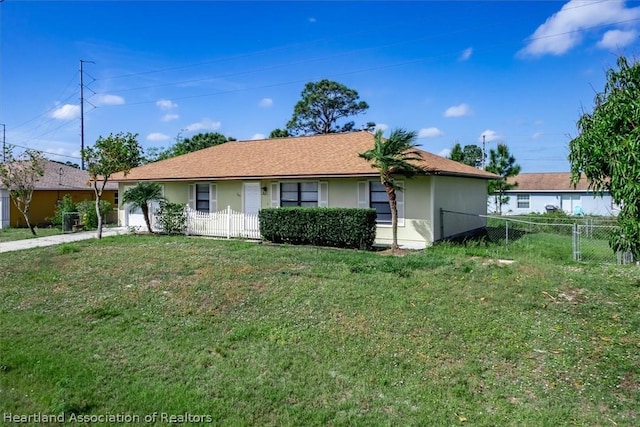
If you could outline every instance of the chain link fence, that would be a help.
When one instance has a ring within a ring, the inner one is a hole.
[[[444,241],[460,237],[447,235],[447,223],[451,224],[469,215],[485,218],[487,224],[474,241],[483,243],[492,256],[509,257],[515,254],[524,255],[530,253],[544,256],[560,261],[572,261],[592,263],[625,264],[634,262],[632,254],[616,252],[610,247],[609,240],[612,232],[618,228],[615,218],[601,217],[570,217],[553,214],[549,215],[509,216],[487,216],[448,211],[443,211],[442,216]]]

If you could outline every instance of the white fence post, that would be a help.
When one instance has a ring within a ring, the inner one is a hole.
[[[230,205],[228,205],[227,208],[227,238],[228,240],[231,236],[232,216],[231,218],[232,212]]]

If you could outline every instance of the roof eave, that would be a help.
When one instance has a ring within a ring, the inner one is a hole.
[[[286,174],[266,175],[244,176],[204,176],[174,177],[170,178],[162,177],[138,178],[125,178],[114,180],[112,182],[126,182],[149,181],[179,182],[188,181],[220,181],[243,180],[266,180],[289,179],[317,179],[346,178],[369,177],[376,177],[380,175],[376,172],[369,172],[365,173],[345,173],[309,174]]]

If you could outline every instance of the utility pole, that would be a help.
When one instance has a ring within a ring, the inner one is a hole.
[[[2,151],[3,163],[7,162],[6,161],[6,125],[4,124],[0,124],[1,125],[3,126],[3,153]]]
[[[486,145],[485,136],[483,133],[482,137],[483,141],[482,150],[482,169],[484,170],[486,167]]]
[[[83,63],[95,63],[92,61],[80,60],[80,114],[81,146],[81,170],[85,170],[84,145],[84,82],[83,78],[84,76]]]

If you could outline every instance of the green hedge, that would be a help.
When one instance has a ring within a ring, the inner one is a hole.
[[[349,248],[370,249],[374,243],[376,230],[376,213],[374,209],[289,207],[262,209],[259,213],[260,230],[261,234],[266,240],[277,243],[306,244],[335,247]]]

